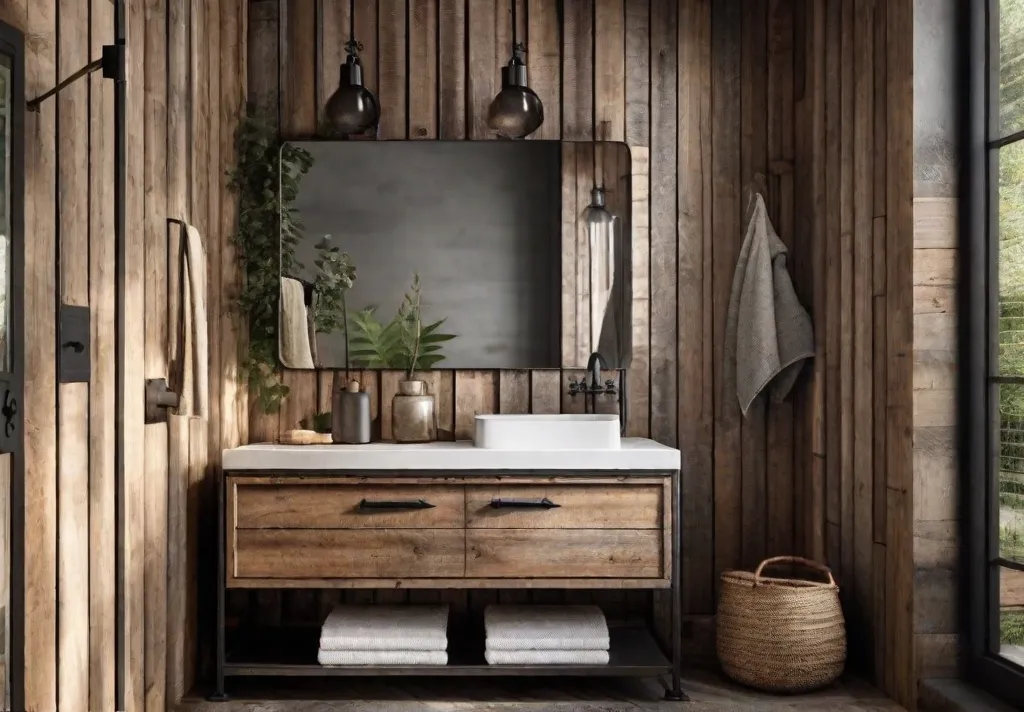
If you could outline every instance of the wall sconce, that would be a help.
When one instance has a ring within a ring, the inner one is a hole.
[[[490,105],[488,115],[488,126],[502,138],[517,139],[524,138],[538,129],[544,121],[543,105],[539,97],[527,84],[527,69],[522,56],[525,52],[525,46],[517,41],[517,29],[516,0],[510,0],[512,29],[512,48],[510,61],[501,70],[502,88]]]

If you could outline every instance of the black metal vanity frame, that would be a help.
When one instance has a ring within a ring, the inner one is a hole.
[[[215,691],[207,698],[213,701],[228,701],[224,683],[227,677],[343,677],[408,676],[427,677],[450,676],[474,677],[585,676],[621,677],[658,677],[668,674],[671,679],[664,698],[671,701],[688,701],[681,684],[682,657],[681,626],[682,531],[681,520],[681,475],[679,470],[661,470],[645,474],[671,477],[671,511],[672,515],[670,588],[652,587],[646,590],[671,590],[671,620],[672,642],[668,657],[654,641],[645,649],[622,652],[616,649],[616,639],[613,628],[611,659],[607,665],[490,665],[481,659],[450,663],[445,666],[396,665],[384,666],[321,666],[314,657],[308,662],[283,662],[249,659],[229,654],[225,621],[226,595],[226,487],[228,475],[254,475],[281,478],[321,477],[325,475],[367,477],[366,471],[261,470],[257,471],[232,470],[221,473],[218,484]],[[539,475],[573,476],[573,471],[488,470],[488,474],[496,476]],[[458,477],[458,471],[447,470],[442,472],[423,470],[417,474]],[[589,470],[579,475],[614,475],[623,473],[615,470]],[[399,476],[410,471],[376,470],[374,476]]]

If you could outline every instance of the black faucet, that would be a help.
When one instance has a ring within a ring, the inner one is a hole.
[[[569,383],[569,395],[574,398],[578,394],[582,394],[585,400],[584,407],[585,412],[589,408],[590,412],[596,412],[596,396],[601,395],[617,395],[620,420],[620,432],[624,434],[625,430],[627,414],[627,406],[624,374],[620,375],[621,380],[617,383],[615,379],[609,379],[601,383],[601,369],[608,369],[608,364],[602,355],[595,351],[589,357],[587,367],[590,380],[588,385],[586,374],[579,382],[574,380]]]
[[[587,366],[587,370],[591,376],[590,388],[597,389],[601,387],[601,369],[607,369],[608,365],[604,358],[600,353],[595,351],[589,357]]]
[[[601,384],[601,368],[608,369],[607,361],[597,352],[593,352],[588,359],[587,372],[591,375],[589,384],[585,375],[582,380],[569,382],[569,395],[581,394],[593,396],[605,394],[612,395],[618,393],[615,380],[610,379]]]

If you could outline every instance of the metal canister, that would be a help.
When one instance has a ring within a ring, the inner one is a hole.
[[[369,443],[371,439],[370,394],[360,390],[359,383],[351,379],[344,388],[336,386],[332,395],[332,439],[333,443],[354,444]]]

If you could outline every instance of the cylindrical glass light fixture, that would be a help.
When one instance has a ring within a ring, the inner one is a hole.
[[[489,107],[488,118],[488,126],[503,138],[517,139],[524,138],[538,129],[544,121],[543,105],[537,94],[528,87],[526,66],[522,56],[525,52],[525,46],[517,41],[516,33],[517,27],[516,0],[511,0],[512,48],[511,57],[507,65],[501,69],[502,84],[501,89]]]
[[[605,316],[612,292],[615,276],[615,245],[618,228],[618,220],[605,206],[605,196],[603,188],[595,186],[592,190],[591,202],[584,210],[582,216],[588,232],[590,256],[590,327],[591,351],[598,351]]]
[[[379,120],[380,110],[378,101],[374,94],[363,85],[362,67],[358,54],[361,47],[353,38],[346,43],[347,55],[346,61],[340,68],[340,78],[338,87],[328,100],[325,109],[327,118],[340,134],[347,135],[362,133],[376,126]]]

